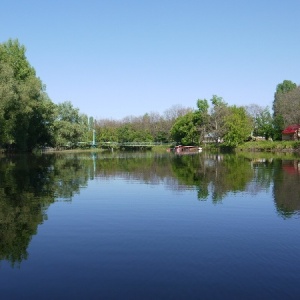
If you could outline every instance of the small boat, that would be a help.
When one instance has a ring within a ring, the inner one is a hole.
[[[193,146],[185,146],[179,145],[169,150],[169,152],[174,152],[176,154],[189,154],[202,152],[202,148],[201,147]]]

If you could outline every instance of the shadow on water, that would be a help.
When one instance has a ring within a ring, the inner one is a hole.
[[[197,196],[199,200],[212,200],[214,204],[221,202],[230,193],[246,192],[255,195],[261,191],[272,188],[275,204],[279,215],[284,218],[288,218],[300,212],[300,159],[289,160],[268,158],[247,158],[232,154],[216,155],[203,153],[194,155],[178,156],[169,154],[165,155],[154,155],[145,153],[125,153],[103,154],[92,153],[62,154],[56,154],[37,156],[28,156],[20,155],[0,157],[0,261],[7,260],[13,265],[17,265],[28,256],[27,249],[33,235],[37,234],[37,227],[47,219],[47,208],[56,201],[71,201],[75,194],[79,194],[81,189],[88,186],[90,180],[121,177],[127,180],[137,180],[145,184],[158,185],[163,185],[168,189],[176,191],[191,189],[197,190]]]

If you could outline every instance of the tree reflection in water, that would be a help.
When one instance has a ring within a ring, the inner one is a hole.
[[[279,215],[286,218],[299,213],[300,209],[299,160],[266,159],[260,158],[253,159],[231,154],[224,155],[203,153],[194,155],[176,156],[171,154],[155,155],[144,153],[124,154],[85,154],[64,154],[33,156],[21,155],[0,157],[0,260],[10,261],[12,265],[17,265],[28,256],[27,249],[33,235],[37,233],[38,225],[43,223],[47,218],[46,211],[50,204],[56,201],[71,201],[74,195],[80,193],[80,189],[88,186],[88,182],[96,177],[102,179],[121,177],[127,180],[137,180],[145,184],[156,185],[163,185],[167,188],[177,191],[188,189],[195,189],[199,200],[206,200],[211,199],[215,203],[221,202],[228,193],[246,192],[255,195],[264,190],[273,188],[275,204]]]
[[[85,161],[74,158],[70,159],[56,157],[51,155],[39,156],[15,155],[17,156],[3,157],[0,162],[0,260],[6,260],[10,261],[12,265],[19,263],[28,256],[27,249],[33,235],[37,233],[38,225],[43,223],[47,218],[46,211],[50,204],[59,199],[71,200],[75,193],[79,193],[80,189],[83,185],[87,185],[87,175]]]

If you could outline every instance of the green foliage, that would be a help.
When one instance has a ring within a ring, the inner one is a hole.
[[[203,139],[208,125],[209,119],[208,109],[209,107],[208,103],[206,99],[198,99],[197,104],[198,110],[194,111],[187,112],[185,115],[178,117],[176,121],[172,127],[170,132],[172,138],[176,143],[184,145],[199,145]]]
[[[52,154],[37,156],[19,155],[0,158],[0,261],[9,261],[13,266],[19,264],[28,257],[28,248],[33,236],[37,233],[38,226],[47,221],[47,208],[56,201],[71,201],[75,194],[79,194],[81,188],[86,186],[93,177],[106,179],[123,177],[129,181],[132,179],[157,186],[157,184],[162,182],[173,191],[181,191],[186,188],[196,192],[199,200],[210,200],[216,204],[226,200],[226,194],[246,191],[253,196],[262,191],[272,188],[276,208],[282,217],[287,218],[294,214],[299,213],[300,188],[299,183],[299,158],[285,160],[262,154],[224,155],[205,153],[184,156],[168,155],[157,155],[137,154],[125,156],[112,154],[107,156],[88,153],[84,154]],[[285,167],[294,169],[296,174],[291,174],[285,171]],[[281,143],[264,142],[268,144],[280,145]],[[292,145],[300,147],[300,143],[290,143]],[[239,197],[235,197],[237,202]]]
[[[210,110],[207,99],[197,99],[197,110],[176,106],[166,111],[164,116],[154,113],[147,113],[140,117],[129,117],[121,121],[97,122],[91,117],[80,114],[79,109],[72,106],[71,102],[67,101],[55,106],[47,95],[43,84],[26,58],[26,48],[17,41],[9,39],[7,42],[0,44],[0,147],[22,151],[31,151],[35,148],[46,146],[63,147],[74,147],[80,142],[91,142],[93,137],[93,130],[96,130],[97,140],[116,142],[151,141],[164,143],[173,141],[185,145],[200,145],[208,134],[217,143],[224,139],[224,145],[234,147],[242,142],[249,134],[249,117],[242,108],[229,106],[221,97],[214,94],[210,100],[212,106]],[[300,104],[300,88],[290,80],[285,80],[277,85],[273,105],[274,114],[273,118],[267,108],[252,116],[252,130],[255,135],[271,137],[275,140],[280,140],[282,130],[288,125],[300,122],[299,108]]]
[[[216,95],[213,95],[211,101],[214,107],[219,107],[225,105],[225,106],[228,105],[224,102],[223,98]]]
[[[197,106],[198,108],[199,109],[194,112],[197,129],[199,137],[199,144],[201,144],[204,139],[206,133],[208,128],[209,128],[210,117],[208,112],[209,106],[208,101],[205,99],[202,100],[200,99],[197,100]]]
[[[100,128],[98,128],[97,133],[97,139],[98,141],[107,142],[118,142],[118,136],[117,129],[113,127],[108,126],[104,126]]]
[[[273,119],[270,112],[268,108],[266,108],[260,112],[256,115],[255,120],[254,136],[262,136],[266,138],[264,139],[267,139],[273,135],[274,130],[273,123]]]
[[[59,148],[63,147],[72,148],[77,146],[78,142],[88,142],[92,140],[92,130],[89,131],[88,117],[79,113],[79,108],[74,108],[70,101],[66,101],[56,106],[56,117],[53,126],[54,128],[55,146]]]
[[[202,115],[207,115],[208,113],[209,105],[207,100],[205,99],[198,99],[197,101],[197,105],[199,113]]]
[[[118,142],[122,143],[127,142],[133,142],[137,141],[142,142],[148,142],[152,141],[152,137],[150,133],[146,131],[140,130],[135,130],[132,126],[131,124],[124,124],[123,126],[118,128],[117,131]]]
[[[272,135],[273,140],[278,141],[282,139],[282,131],[284,128],[284,121],[282,115],[278,114],[273,118],[273,137]]]
[[[13,76],[17,81],[21,81],[31,77],[35,77],[35,71],[33,67],[28,62],[25,54],[26,50],[25,46],[21,45],[18,40],[9,39],[7,42],[0,45],[0,61],[5,64],[11,67],[13,72]]]
[[[225,132],[226,134],[225,119],[228,114],[229,114],[229,110],[228,105],[223,99],[224,98],[213,95],[211,102],[213,105],[211,111],[209,120],[209,124],[207,133],[213,138],[216,143],[223,139]]]
[[[276,94],[279,95],[277,94],[287,93],[291,91],[296,88],[297,88],[297,84],[289,80],[284,80],[283,82],[277,85],[276,90]]]
[[[235,147],[242,143],[249,138],[250,134],[251,134],[252,126],[251,121],[244,108],[240,107],[232,106],[230,109],[230,114],[225,118],[225,122],[226,132],[224,136],[224,145],[231,147]]]
[[[178,118],[171,130],[171,135],[175,142],[179,144],[186,145],[194,145],[198,144],[199,140],[198,135],[197,124],[199,120],[197,115],[193,112],[190,112],[183,116]]]
[[[20,155],[16,156],[1,158],[0,160],[0,261],[5,260],[11,262],[12,266],[20,264],[22,260],[28,259],[28,254],[27,249],[31,240],[33,235],[37,234],[37,227],[47,219],[46,211],[48,207],[58,199],[71,200],[75,193],[79,193],[80,187],[86,186],[89,175],[88,171],[92,169],[92,161],[82,160],[66,156],[62,157],[50,155],[35,156]]]
[[[0,45],[0,122],[1,126],[0,135],[0,144],[15,148],[20,151],[30,151],[35,147],[51,141],[51,123],[53,120],[53,109],[54,107],[49,99],[39,78],[36,77],[34,69],[30,65],[25,56],[25,47],[20,45],[18,41],[9,40],[8,42]]]
[[[260,152],[292,152],[295,150],[299,150],[300,148],[300,142],[298,141],[254,141],[250,142],[247,142],[238,146],[237,150],[243,151]]]
[[[214,203],[221,202],[228,192],[232,192],[243,191],[247,185],[253,178],[253,172],[248,161],[238,156],[232,155],[220,155],[216,154],[215,156],[212,155],[208,158],[198,157],[197,155],[191,156],[177,156],[172,163],[172,168],[174,175],[178,178],[180,183],[189,186],[195,186],[198,191],[198,196],[199,200],[207,200],[210,194]]]

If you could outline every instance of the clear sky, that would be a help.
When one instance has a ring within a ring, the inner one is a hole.
[[[197,99],[210,99],[214,94],[222,97],[229,104],[245,105],[254,104],[271,107],[276,85],[286,79],[299,84],[300,59],[300,24],[299,20],[300,0],[126,0],[0,0],[0,42],[6,42],[9,38],[18,39],[21,44],[25,45],[27,58],[47,88],[47,92],[53,102],[58,103],[69,100],[83,113],[96,118],[108,118],[119,119],[131,115],[139,116],[151,112],[162,113],[173,105],[196,108]]]

